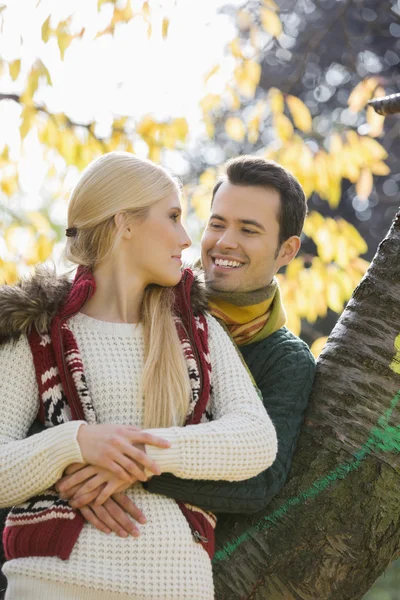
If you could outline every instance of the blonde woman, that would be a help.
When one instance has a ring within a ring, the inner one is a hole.
[[[6,600],[148,600],[213,599],[212,564],[214,516],[196,508],[146,491],[141,484],[154,474],[169,472],[183,478],[246,480],[272,465],[276,452],[276,432],[228,336],[211,316],[205,313],[200,289],[191,271],[181,269],[181,251],[191,243],[181,223],[180,187],[162,168],[127,153],[109,153],[89,165],[73,191],[69,202],[66,255],[78,268],[73,282],[44,270],[15,287],[3,286],[0,291],[0,505],[15,506],[7,518],[4,539],[7,560],[4,569],[8,582]],[[54,486],[69,466],[78,464],[90,488],[101,490],[91,505],[94,511],[124,490],[148,518],[138,536],[121,537],[99,531],[59,495]],[[27,433],[37,414],[47,429],[26,439]]]

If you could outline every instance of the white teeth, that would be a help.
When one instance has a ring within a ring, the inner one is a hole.
[[[230,267],[235,268],[242,266],[242,263],[240,263],[236,261],[230,261],[216,258],[215,261],[216,266]]]

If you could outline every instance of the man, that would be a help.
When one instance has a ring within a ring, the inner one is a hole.
[[[201,257],[209,296],[209,309],[226,327],[240,351],[261,393],[265,407],[274,423],[278,437],[278,454],[275,463],[266,471],[248,481],[236,482],[183,480],[168,474],[154,477],[145,484],[149,492],[162,494],[216,513],[252,513],[263,509],[285,483],[311,389],[315,370],[315,362],[306,344],[284,327],[285,315],[275,275],[278,269],[288,264],[296,255],[300,246],[300,236],[307,210],[303,190],[293,176],[276,163],[255,156],[242,156],[228,162],[225,176],[216,184],[213,193],[211,214],[202,241]],[[135,527],[124,511],[139,521],[142,513],[121,493],[118,504],[110,499],[102,516],[85,511],[85,515],[96,527],[131,533]]]
[[[261,393],[265,407],[275,426],[278,437],[278,455],[272,467],[251,480],[239,482],[211,482],[183,480],[166,473],[146,483],[147,490],[197,505],[214,513],[252,513],[263,509],[283,486],[287,478],[315,374],[315,361],[306,344],[284,327],[286,319],[275,274],[282,267],[290,263],[300,249],[300,236],[307,211],[306,198],[300,185],[290,173],[276,163],[254,156],[242,156],[227,162],[226,175],[216,185],[213,191],[210,217],[201,242],[201,259],[206,279],[211,313],[225,325],[240,351]]]

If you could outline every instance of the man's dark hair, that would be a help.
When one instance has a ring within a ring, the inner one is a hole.
[[[307,213],[307,204],[304,192],[298,181],[284,168],[272,160],[267,160],[262,157],[247,155],[243,155],[228,161],[226,165],[226,174],[216,184],[213,190],[211,206],[217,191],[225,180],[234,185],[257,187],[276,190],[280,196],[280,210],[277,216],[279,224],[279,248],[285,240],[294,235],[300,236]]]

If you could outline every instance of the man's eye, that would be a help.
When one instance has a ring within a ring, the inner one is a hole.
[[[223,225],[215,223],[210,223],[209,226],[210,228],[217,229],[221,229]]]
[[[254,234],[258,233],[256,231],[245,228],[243,228],[242,231],[247,234]]]

